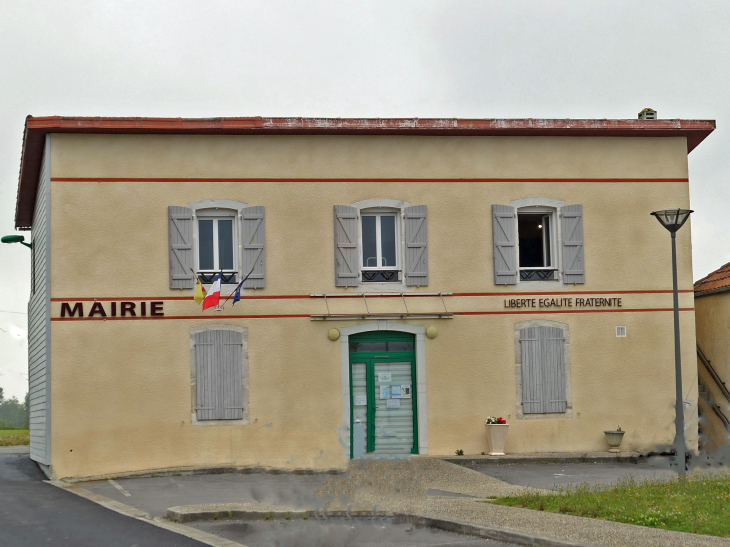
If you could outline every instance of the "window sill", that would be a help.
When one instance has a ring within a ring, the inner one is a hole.
[[[412,291],[416,287],[407,286],[404,281],[394,282],[362,282],[358,285],[352,288],[356,292],[407,292]]]
[[[523,420],[544,419],[567,419],[573,417],[572,409],[570,406],[565,412],[559,413],[548,413],[537,414],[535,413],[525,414],[519,410],[515,418]]]
[[[233,426],[250,425],[250,421],[247,413],[244,413],[244,419],[224,420],[198,420],[195,412],[191,412],[191,422],[193,426]]]

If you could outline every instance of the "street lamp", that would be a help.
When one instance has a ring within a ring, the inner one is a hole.
[[[685,476],[686,468],[686,452],[684,430],[684,416],[681,368],[679,313],[676,250],[676,233],[688,220],[692,210],[676,208],[657,211],[650,213],[671,233],[672,253],[674,323],[675,365],[676,400],[675,405],[675,451],[677,459],[679,476]]]
[[[20,243],[25,246],[32,249],[32,243],[30,244],[24,242],[24,236],[20,235],[6,235],[8,236],[3,236],[0,240],[3,243]]]

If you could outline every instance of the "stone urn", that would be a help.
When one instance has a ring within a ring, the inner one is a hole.
[[[501,456],[505,455],[504,448],[508,431],[509,424],[485,424],[485,427],[487,435],[488,449],[489,450],[488,455],[493,456]]]
[[[609,452],[614,453],[620,453],[619,446],[620,446],[625,432],[619,427],[616,431],[604,431],[605,436],[609,446]]]

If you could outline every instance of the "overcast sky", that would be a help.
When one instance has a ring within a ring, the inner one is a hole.
[[[479,0],[459,2],[417,0],[301,2],[187,1],[125,1],[111,2],[0,0],[0,235],[12,234],[24,119],[26,115],[211,117],[231,116],[547,118],[634,118],[643,107],[655,108],[661,118],[716,119],[719,128],[689,156],[695,280],[730,261],[730,234],[726,228],[730,198],[727,152],[730,141],[726,128],[730,114],[730,1],[702,1],[501,1]],[[23,398],[27,390],[27,322],[25,314],[29,293],[29,250],[19,245],[5,245],[0,248],[0,382],[7,395]]]

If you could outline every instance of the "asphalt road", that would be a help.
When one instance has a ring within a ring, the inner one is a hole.
[[[0,454],[0,546],[25,547],[52,546],[87,547],[205,547],[202,543],[115,512],[44,482],[45,476],[27,454]]]
[[[357,547],[416,547],[421,546],[440,547],[517,547],[516,545],[430,529],[418,529],[408,524],[394,524],[386,519],[329,519],[325,522],[313,520],[308,521],[272,522],[260,521],[250,522],[232,521],[204,522],[192,523],[192,526],[213,534],[253,547]]]

